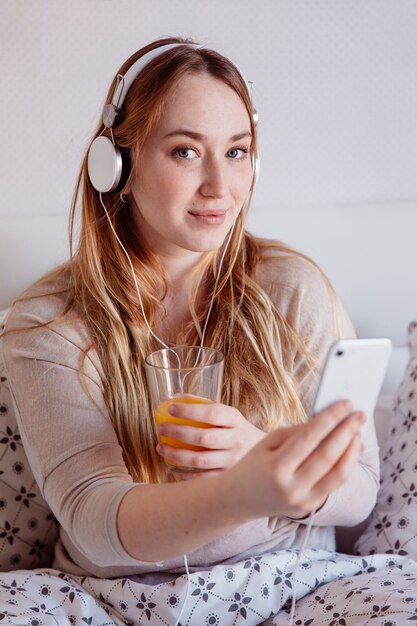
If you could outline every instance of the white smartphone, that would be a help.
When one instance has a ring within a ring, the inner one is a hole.
[[[384,378],[390,357],[392,346],[391,341],[386,338],[375,338],[371,339],[342,339],[335,342],[329,349],[313,406],[313,414],[319,412],[335,402],[342,400],[351,400],[354,410],[365,412],[368,417],[373,415],[376,403]],[[366,422],[362,428],[366,428]]]

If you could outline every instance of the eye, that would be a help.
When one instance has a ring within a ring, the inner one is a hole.
[[[230,150],[229,150],[227,154],[230,159],[235,160],[241,160],[245,158],[249,151],[249,149],[245,147],[237,147]]]
[[[189,160],[194,158],[198,155],[195,149],[191,147],[185,146],[177,148],[176,148],[173,153],[177,158],[184,160]]]

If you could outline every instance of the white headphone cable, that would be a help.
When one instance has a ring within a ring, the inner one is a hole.
[[[189,596],[190,586],[190,574],[188,564],[187,556],[185,553],[183,556],[187,577],[187,582],[186,593],[181,610],[176,622],[175,621],[175,626],[179,626],[181,617],[185,608]]]
[[[172,350],[170,347],[153,332],[149,324],[146,316],[140,291],[136,275],[129,254],[121,241],[112,223],[106,207],[102,198],[102,192],[99,192],[100,201],[105,213],[112,231],[127,259],[131,270],[141,309],[142,315],[146,325],[151,335],[162,344],[165,349]],[[201,336],[200,345],[200,351],[204,344],[205,334],[207,329],[208,323],[214,302],[217,288],[225,255],[234,231],[235,221],[232,226],[221,257],[213,291],[207,315]],[[197,358],[198,361],[199,356]]]
[[[144,321],[151,335],[165,347],[163,348],[170,349],[152,330],[149,324],[145,313],[142,299],[136,276],[130,257],[128,253],[120,239],[112,223],[106,207],[103,201],[102,196],[102,192],[99,192],[100,201],[104,210],[110,226],[119,244],[127,259],[130,266],[136,289]]]
[[[148,322],[145,312],[139,286],[130,256],[120,239],[111,221],[107,210],[102,198],[102,192],[99,192],[100,201],[103,208],[112,231],[127,259],[132,273],[138,297],[143,318],[148,329],[152,336],[164,346],[168,350],[172,351],[176,354],[174,350],[168,346],[153,332]],[[207,315],[201,336],[200,347],[196,360],[195,367],[198,361],[202,349],[204,345],[204,339],[213,305],[224,259],[234,231],[235,222],[234,222],[222,253],[218,269],[214,287]],[[185,598],[178,618],[175,624],[177,626],[185,608],[189,596],[190,586],[190,575],[187,557],[185,553],[183,556],[187,577],[187,584]],[[177,354],[178,361],[180,359]]]
[[[221,256],[213,290],[212,296],[208,310],[204,326],[202,331],[200,344],[200,348],[197,354],[196,360],[194,364],[194,369],[197,365],[198,361],[200,357],[201,351],[204,346],[204,341],[209,319],[210,317],[213,306],[222,267],[225,256],[227,250],[233,234],[235,226],[235,222],[233,222],[228,238],[225,245]],[[184,377],[183,382],[185,378],[190,372],[187,372]]]
[[[310,514],[306,528],[306,531],[300,548],[297,557],[293,572],[291,577],[292,581],[292,597],[291,608],[288,626],[292,626],[294,617],[296,600],[296,580],[295,578],[302,555],[304,549],[310,536],[313,522],[315,516],[316,510],[313,510]]]

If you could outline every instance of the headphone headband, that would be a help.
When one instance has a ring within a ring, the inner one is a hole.
[[[205,47],[200,44],[183,42],[183,43],[166,44],[158,47],[148,52],[138,59],[127,71],[124,75],[118,74],[117,77],[119,80],[114,91],[111,104],[106,104],[103,110],[102,118],[104,126],[110,128],[115,125],[116,119],[120,115],[122,106],[129,90],[132,84],[136,78],[147,65],[157,57],[171,49],[181,46],[188,46],[198,50]],[[249,95],[251,98],[251,83],[249,83],[240,68],[234,63],[233,63],[244,81]],[[255,110],[253,117],[256,126],[258,117]]]
[[[96,190],[100,192],[109,192],[118,190],[122,187],[129,173],[129,163],[123,164],[124,157],[119,147],[115,144],[112,131],[111,130],[112,140],[101,134],[93,141],[88,154],[88,172],[91,182]],[[122,106],[133,82],[143,69],[153,60],[168,50],[181,46],[186,46],[196,49],[204,48],[204,45],[184,42],[161,45],[148,52],[134,62],[124,75],[117,74],[118,81],[113,94],[111,102],[104,106],[102,114],[102,121],[105,127],[110,129],[117,124],[122,116]],[[245,76],[238,66],[233,63],[244,81],[250,98],[251,98],[251,84],[246,80]],[[253,121],[256,127],[258,120],[258,114],[254,108],[253,113]],[[254,166],[256,178],[259,170],[259,163]]]
[[[181,45],[185,45],[196,48],[201,48],[200,44],[185,44],[176,43],[172,44],[168,44],[155,48],[142,56],[128,69],[125,75],[117,74],[121,79],[115,89],[112,100],[112,105],[117,108],[121,108],[126,97],[127,93],[136,77],[137,77],[144,68],[147,65],[154,59],[171,49],[175,48]]]

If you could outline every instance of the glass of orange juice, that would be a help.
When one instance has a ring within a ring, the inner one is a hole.
[[[223,354],[216,349],[194,346],[177,346],[159,350],[148,355],[145,360],[145,366],[153,412],[157,423],[168,422],[205,428],[211,427],[205,423],[169,415],[168,410],[171,403],[186,404],[206,404],[220,401],[223,374],[224,360]],[[162,435],[160,441],[173,447],[196,450],[203,449]],[[165,460],[170,469],[177,472],[198,471],[194,468],[184,467]]]

